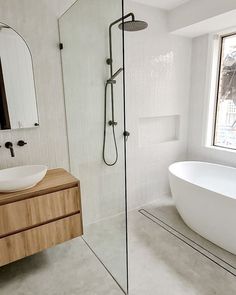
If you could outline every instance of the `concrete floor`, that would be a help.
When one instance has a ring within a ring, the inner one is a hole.
[[[0,268],[0,294],[3,295],[102,295],[106,294],[117,295],[123,295],[120,289],[97,259],[92,253],[81,238],[78,238],[65,243],[36,255],[24,259],[4,267]]]
[[[127,250],[126,245],[126,228],[125,215],[121,214],[111,218],[102,220],[100,222],[90,225],[85,228],[85,232],[84,239],[89,245],[107,268],[112,274],[123,290],[127,290],[127,276],[126,253]]]
[[[236,278],[220,267],[215,264],[199,253],[145,217],[135,212],[130,215],[130,283],[131,295],[194,295],[236,295]]]
[[[130,295],[236,295],[236,277],[214,263],[144,216],[137,211],[133,211],[129,214],[130,290]],[[1,268],[0,273],[0,295],[6,295],[76,295],[122,295],[123,293],[86,245],[82,239],[78,238],[41,253]],[[106,256],[111,258],[113,252],[106,250]],[[158,203],[149,208],[157,208]],[[114,235],[114,225],[114,221],[112,226]],[[97,236],[95,241],[99,243]]]
[[[196,250],[207,256],[208,258],[213,260],[227,270],[236,276],[236,255],[229,252],[212,243],[196,233],[188,227],[180,216],[172,200],[173,199],[169,197],[163,198],[165,199],[144,207],[140,212],[164,228],[184,241]]]

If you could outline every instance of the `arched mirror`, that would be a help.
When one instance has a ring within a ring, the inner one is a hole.
[[[35,86],[31,53],[24,39],[13,29],[6,24],[0,23],[0,130],[27,128],[39,126]]]

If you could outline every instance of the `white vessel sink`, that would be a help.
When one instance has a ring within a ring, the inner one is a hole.
[[[43,179],[47,171],[47,167],[43,165],[34,165],[30,166],[22,166],[6,169],[0,170],[0,192],[5,193],[10,192],[14,192],[24,190],[33,187]]]

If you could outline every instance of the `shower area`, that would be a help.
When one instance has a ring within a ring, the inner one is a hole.
[[[124,14],[124,3],[120,0],[79,0],[59,19],[60,43],[62,60],[69,148],[71,172],[81,181],[84,227],[84,241],[104,266],[123,291],[124,293],[128,293],[128,260],[127,225],[127,197],[126,146],[130,134],[126,128],[125,103],[124,35],[126,31],[135,31],[144,30],[148,25],[145,21],[136,20],[133,13]]]

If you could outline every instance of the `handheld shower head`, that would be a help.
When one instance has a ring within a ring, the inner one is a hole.
[[[113,74],[113,75],[110,79],[110,80],[114,80],[123,70],[123,68],[120,68],[117,72]]]
[[[123,68],[120,68],[117,72],[113,74],[111,78],[108,80],[107,79],[107,83],[111,84],[115,84],[116,82],[115,78],[123,71]]]
[[[109,25],[109,50],[110,56],[106,61],[110,68],[110,79],[107,80],[105,87],[105,92],[104,115],[104,126],[103,149],[103,159],[104,163],[108,166],[114,166],[117,162],[119,157],[118,148],[115,130],[115,126],[118,124],[115,121],[115,114],[114,93],[114,84],[116,84],[115,78],[125,69],[120,68],[117,72],[113,74],[113,57],[112,30],[113,26],[118,25],[119,29],[124,33],[124,31],[129,31],[133,32],[143,30],[147,28],[148,24],[144,21],[139,20],[135,20],[135,15],[131,12],[127,14],[116,20]],[[115,153],[115,158],[110,164],[106,159],[106,148],[107,138],[106,140],[107,133],[107,101],[108,97],[107,96],[108,86],[110,86],[111,93],[110,97],[111,103],[111,119],[108,123],[108,125],[112,127],[112,135],[114,143]],[[129,134],[127,131],[124,134],[126,141]],[[127,21],[128,18],[131,18],[131,21]]]

